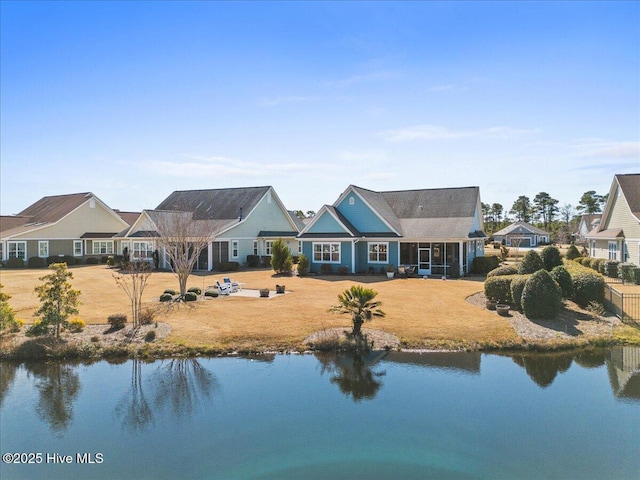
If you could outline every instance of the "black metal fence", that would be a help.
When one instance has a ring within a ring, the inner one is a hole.
[[[640,294],[634,293],[626,293],[620,292],[607,283],[605,284],[604,299],[605,308],[620,318],[623,322],[632,323],[640,323]]]

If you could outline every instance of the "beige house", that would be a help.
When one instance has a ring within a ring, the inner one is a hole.
[[[601,258],[633,263],[640,266],[640,174],[626,174],[624,175],[615,175],[609,193],[608,199],[599,225],[588,234],[587,238],[590,257]]]
[[[124,219],[130,219],[137,215],[130,212],[118,212],[113,210],[91,192],[44,197],[14,216],[0,216],[0,259],[5,260],[18,257],[26,261],[32,257],[72,256],[81,259],[91,256],[100,257],[115,254],[113,236],[129,227],[129,223]]]

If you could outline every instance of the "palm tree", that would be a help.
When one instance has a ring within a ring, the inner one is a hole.
[[[361,336],[361,329],[362,325],[365,321],[369,321],[374,317],[383,317],[387,314],[378,308],[383,304],[381,302],[372,300],[377,296],[377,292],[372,289],[366,288],[360,285],[353,285],[351,288],[338,295],[339,305],[331,307],[331,311],[343,314],[350,314],[352,317],[353,325],[352,336]]]

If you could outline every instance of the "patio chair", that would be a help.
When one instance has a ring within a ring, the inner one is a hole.
[[[223,280],[224,284],[230,287],[231,294],[237,292],[239,288],[239,284],[236,282],[232,282],[230,278],[228,277],[224,277]]]
[[[221,285],[219,281],[216,281],[216,285],[218,289],[219,294],[222,295],[229,295],[231,292],[231,286],[227,284],[222,284]]]

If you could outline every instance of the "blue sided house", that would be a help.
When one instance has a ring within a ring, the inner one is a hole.
[[[423,276],[438,276],[455,277],[467,274],[470,270],[473,258],[484,255],[484,238],[482,212],[479,187],[428,189],[378,192],[351,185],[344,191],[333,205],[324,205],[299,234],[302,251],[309,259],[311,272],[347,270],[352,273],[378,272],[392,265],[396,270],[401,269]]]

